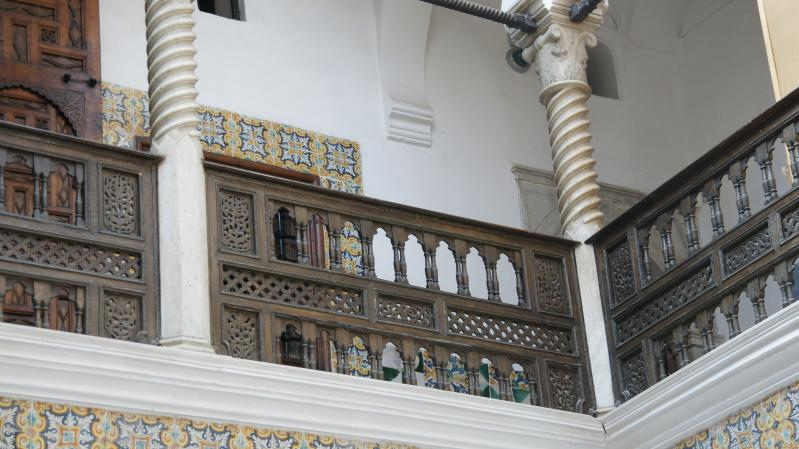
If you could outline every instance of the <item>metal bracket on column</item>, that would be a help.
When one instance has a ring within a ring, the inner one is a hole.
[[[515,28],[528,33],[533,33],[538,29],[535,21],[531,15],[506,12],[501,10],[465,0],[421,0],[421,1],[471,15],[503,24],[511,28]]]
[[[577,4],[572,5],[570,13],[570,20],[576,23],[583,22],[598,6],[604,0],[580,0]]]

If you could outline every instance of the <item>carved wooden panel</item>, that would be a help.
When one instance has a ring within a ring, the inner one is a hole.
[[[131,174],[117,171],[104,169],[102,177],[102,195],[103,199],[102,220],[103,228],[107,231],[120,234],[135,235],[139,234],[139,197],[138,176]]]
[[[30,279],[7,277],[0,284],[3,288],[2,295],[2,301],[0,301],[0,314],[3,322],[32,326],[36,324],[33,283]]]
[[[749,237],[730,248],[724,250],[723,254],[724,270],[725,274],[729,275],[739,270],[770,250],[772,248],[771,235],[768,227],[764,227]]]
[[[502,317],[468,310],[449,308],[447,312],[448,333],[452,335],[459,335],[488,340],[566,354],[575,354],[572,331],[568,329],[560,329],[553,327],[526,322],[509,317]]]
[[[646,363],[642,352],[639,351],[621,361],[622,385],[622,392],[626,391],[632,398],[648,388]]]
[[[712,268],[709,264],[702,267],[670,290],[648,302],[634,313],[617,321],[616,325],[617,345],[625,342],[656,323],[716,285],[712,273]]]
[[[626,239],[609,250],[607,254],[609,275],[613,301],[615,303],[620,303],[631,297],[636,293],[630,247]]]
[[[99,81],[100,77],[99,26],[98,0],[0,0],[0,28],[4,37],[0,42],[0,56],[3,66],[0,76],[0,119],[43,129],[99,140],[101,136]]]
[[[545,257],[537,256],[535,260],[535,266],[538,304],[542,311],[564,314],[569,314],[569,307],[563,271],[563,263],[561,260]]]
[[[228,355],[237,358],[256,360],[260,360],[260,345],[259,347],[260,333],[259,318],[256,312],[225,306],[224,311],[224,315],[222,343]]]
[[[434,306],[428,303],[397,298],[380,295],[378,303],[377,317],[379,321],[390,322],[428,329],[436,329],[436,324]]]
[[[112,339],[128,341],[134,341],[142,330],[142,298],[128,294],[111,292],[105,292],[103,302],[104,329],[107,335]]]
[[[582,412],[582,410],[578,410],[578,401],[582,402],[586,399],[583,393],[578,368],[562,365],[552,365],[548,367],[548,376],[550,395],[550,403],[552,407],[560,410]]]
[[[251,253],[254,249],[253,222],[253,203],[252,196],[250,195],[227,191],[222,191],[220,194],[220,219],[222,231],[221,245],[228,250],[245,253]]]
[[[781,218],[783,230],[783,238],[787,239],[799,233],[799,208],[795,208],[787,212],[783,213]]]
[[[254,298],[349,315],[363,315],[365,311],[363,296],[359,290],[340,287],[252,270],[243,269],[230,266],[224,266],[222,272],[222,284],[224,293]]]
[[[122,278],[137,279],[141,278],[141,256],[135,253],[113,249],[97,245],[80,243],[22,232],[5,229],[0,229],[0,258],[10,260],[25,262]]]
[[[35,307],[20,312],[13,306],[6,311],[5,321],[132,341],[145,342],[157,337],[158,289],[157,281],[158,259],[155,199],[157,195],[155,178],[158,160],[149,155],[123,151],[16,127],[0,122],[0,288],[9,284],[0,294],[16,302],[19,295],[30,294]],[[26,273],[27,278],[20,279],[26,293],[15,293],[14,283],[20,278],[4,276],[3,272]],[[26,148],[20,152],[9,148]]]

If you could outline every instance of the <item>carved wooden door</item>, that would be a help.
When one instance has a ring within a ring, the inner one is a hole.
[[[96,140],[101,140],[101,98],[99,82],[100,66],[98,0],[0,0],[0,112],[0,120],[7,121]]]

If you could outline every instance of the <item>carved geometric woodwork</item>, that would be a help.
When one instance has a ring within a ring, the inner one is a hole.
[[[25,262],[90,273],[128,279],[140,279],[142,275],[141,270],[142,266],[141,255],[131,252],[119,250],[91,244],[84,244],[56,238],[41,236],[24,232],[5,229],[0,229],[0,258],[15,261]]]
[[[139,200],[138,177],[134,175],[105,169],[102,176],[102,194],[103,198],[102,221],[103,228],[110,232],[129,235],[138,235],[139,213],[138,204]]]
[[[260,355],[259,343],[260,335],[260,330],[258,314],[256,312],[230,307],[225,307],[224,312],[224,318],[222,342],[227,354],[233,357],[237,358],[253,360],[260,360]]]
[[[538,256],[535,260],[535,266],[537,289],[537,297],[540,309],[544,311],[562,314],[568,314],[569,310],[563,272],[563,262],[560,260]]]
[[[212,321],[214,344],[232,356],[446,390],[452,385],[447,379],[457,379],[458,392],[478,395],[480,359],[490,356],[495,368],[497,393],[502,400],[513,401],[515,396],[530,398],[523,389],[535,388],[534,402],[551,406],[545,365],[574,367],[570,380],[582,382],[584,336],[575,321],[582,319],[580,304],[570,295],[575,281],[571,246],[548,240],[542,245],[539,236],[456,220],[446,216],[358,197],[337,196],[322,190],[258,175],[245,177],[226,167],[208,163],[208,206],[213,212],[210,224]],[[439,284],[445,257],[460,258],[453,275],[464,293],[469,285],[465,255],[474,247],[485,269],[488,300],[442,291],[452,281]],[[516,292],[499,300],[499,287],[515,281]],[[452,354],[459,354],[461,362],[448,369]],[[248,234],[254,247],[236,245]],[[376,267],[382,261],[381,250],[394,263]],[[531,369],[518,376],[513,364]],[[232,199],[229,194],[246,198],[243,203]],[[590,389],[590,381],[573,388]],[[412,286],[408,281],[414,276],[420,281]],[[255,235],[267,240],[256,245]],[[436,251],[443,243],[450,250]]]
[[[134,341],[142,330],[142,298],[135,296],[121,293],[109,292],[105,292],[103,303],[104,328],[107,335],[112,339],[128,341]]]
[[[98,0],[3,0],[0,4],[0,27],[4,36],[0,50],[3,68],[0,72],[0,119],[46,130],[98,140],[101,136],[99,80],[100,76],[99,27]]]
[[[380,321],[397,323],[427,329],[436,329],[436,323],[434,309],[432,304],[421,302],[380,295],[378,303],[377,319]]]
[[[220,212],[222,233],[222,237],[221,241],[224,248],[233,251],[245,253],[251,253],[254,249],[253,220],[253,203],[252,196],[233,192],[224,191],[220,193]]]
[[[230,266],[224,266],[222,271],[223,289],[225,293],[243,296],[304,307],[351,315],[363,315],[365,311],[362,293],[356,289],[343,288],[316,282],[275,275],[268,273],[238,268]]]
[[[681,307],[711,288],[715,286],[711,265],[707,264],[688,276],[677,285],[658,297],[654,298],[632,314],[623,318],[618,319],[616,323],[616,338],[617,344],[622,344],[646,329],[652,326]]]
[[[771,235],[768,227],[764,227],[744,240],[734,246],[723,251],[723,255],[724,271],[726,275],[732,274],[753,261],[772,248]]]
[[[632,397],[636,396],[648,387],[646,371],[646,364],[642,352],[639,351],[621,361],[622,383],[622,388]]]
[[[607,252],[608,266],[613,299],[614,303],[620,303],[634,295],[636,291],[635,286],[631,254],[629,244],[625,239]]]
[[[553,408],[574,412],[583,412],[578,407],[578,402],[582,402],[586,399],[583,393],[578,369],[574,367],[556,365],[548,367],[548,375],[550,394],[550,402]]]
[[[0,297],[5,307],[0,306],[0,320],[9,322],[131,341],[147,341],[149,336],[157,335],[157,315],[158,309],[156,215],[154,200],[157,196],[155,179],[157,161],[151,157],[80,142],[54,134],[45,136],[38,132],[0,122],[0,139],[4,144],[0,149],[0,257],[4,270],[14,273],[26,273],[25,277],[0,273]],[[27,148],[24,152],[7,148]]]
[[[460,309],[451,308],[447,310],[448,334],[459,335],[488,340],[566,354],[575,354],[572,332],[568,329],[563,329],[521,321],[510,317],[503,317]]]

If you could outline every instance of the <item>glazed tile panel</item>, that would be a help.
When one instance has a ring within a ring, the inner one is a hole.
[[[743,410],[711,428],[680,443],[675,449],[799,449],[799,381],[789,388],[783,389],[763,400],[754,406]]]
[[[412,447],[398,444],[353,441],[301,432],[285,431],[233,424],[203,422],[175,417],[122,412],[0,397],[0,448],[7,449],[413,449]]]
[[[243,116],[233,112],[201,105],[199,115],[201,120],[200,137],[203,150],[224,155],[268,164],[318,176],[323,187],[362,195],[361,165],[359,143],[301,129],[270,121]],[[107,83],[102,83],[103,109],[103,141],[107,144],[132,149],[135,145],[136,137],[149,137],[149,102],[146,92]]]

